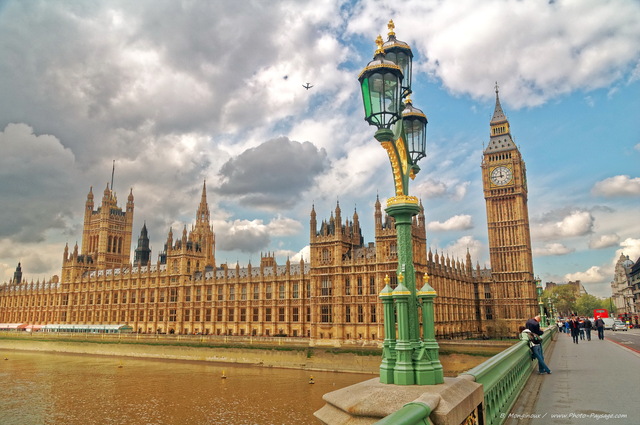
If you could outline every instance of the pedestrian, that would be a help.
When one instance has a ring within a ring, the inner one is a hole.
[[[542,347],[542,338],[529,329],[521,326],[520,329],[521,330],[520,339],[527,342],[531,351],[533,355],[538,361],[538,374],[550,374],[552,373],[546,364],[544,360],[543,352]]]
[[[591,341],[591,331],[593,327],[593,325],[589,318],[587,317],[584,322],[584,331],[585,329],[587,341]]]
[[[568,334],[570,333],[570,321],[568,318],[564,323],[564,332]]]
[[[579,323],[576,316],[572,316],[571,320],[569,322],[569,327],[573,342],[577,344],[580,342],[578,342],[579,332]]]
[[[600,317],[597,318],[595,322],[595,326],[597,329],[598,335],[598,339],[600,340],[604,340],[604,328],[605,324],[602,318]]]
[[[580,317],[579,320],[579,334],[580,340],[584,340],[585,338],[585,331],[584,326],[585,326],[584,322],[584,318]]]

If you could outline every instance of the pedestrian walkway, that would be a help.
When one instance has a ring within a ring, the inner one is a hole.
[[[609,331],[605,331],[605,340],[598,340],[597,332],[592,333],[592,341],[580,340],[578,344],[573,343],[570,334],[559,333],[554,336],[555,340],[545,354],[546,363],[552,371],[551,375],[538,375],[536,368],[504,424],[521,425],[572,424],[585,425],[606,423],[610,425],[640,425],[640,354],[624,347],[606,338]]]

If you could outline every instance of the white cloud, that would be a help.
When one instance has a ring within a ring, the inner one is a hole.
[[[291,260],[292,264],[295,260],[295,262],[301,261],[299,260],[302,259],[306,262],[310,262],[310,246],[308,245],[303,248],[297,253],[292,256],[291,255]]]
[[[532,227],[532,237],[539,239],[550,239],[568,237],[584,236],[592,232],[594,223],[594,218],[590,212],[586,211],[573,211],[559,220],[553,220],[540,223]]]
[[[299,233],[303,230],[303,225],[299,221],[289,218],[278,215],[277,217],[271,220],[267,226],[269,233],[273,236],[280,237],[287,236],[291,236],[295,235]]]
[[[636,196],[640,195],[640,178],[631,178],[627,175],[620,175],[608,178],[595,184],[592,190],[593,194],[598,196],[611,197]]]
[[[565,279],[569,281],[574,281],[579,280],[583,283],[597,283],[602,282],[610,278],[609,272],[604,270],[598,266],[591,266],[587,271],[581,272],[569,273],[565,275]]]
[[[473,227],[472,217],[469,215],[457,215],[448,219],[444,222],[440,222],[436,221],[428,223],[427,228],[428,230],[437,231],[462,230],[466,230]]]
[[[613,265],[616,262],[621,254],[627,255],[631,260],[636,261],[640,258],[640,239],[634,238],[627,238],[620,243],[621,248],[616,251],[616,254],[613,260]]]
[[[0,237],[12,237],[23,242],[42,241],[48,229],[69,230],[72,213],[67,203],[72,200],[79,183],[74,175],[79,172],[74,154],[55,137],[50,135],[36,135],[31,127],[24,124],[8,124],[0,134],[0,197],[3,201],[0,210]]]
[[[634,1],[612,4],[595,0],[575,2],[540,2],[533,1],[509,2],[507,8],[502,0],[464,0],[433,2],[417,0],[382,5],[377,0],[362,1],[358,6],[358,14],[349,21],[348,32],[368,35],[380,32],[389,17],[394,17],[398,38],[408,42],[418,52],[418,63],[414,65],[414,72],[421,71],[437,77],[454,93],[468,93],[475,97],[488,97],[487,87],[499,80],[504,98],[517,107],[539,105],[560,94],[583,88],[591,89],[606,86],[624,76],[620,70],[638,64],[637,47],[640,43],[640,29],[637,24],[640,13],[640,5]],[[406,9],[413,10],[410,15],[401,12]]]
[[[477,240],[470,236],[464,236],[448,245],[444,248],[444,252],[452,254],[453,258],[457,259],[463,262],[466,262],[466,257],[467,251],[469,252],[473,261],[478,259],[483,248],[481,243]]]
[[[620,239],[619,235],[615,234],[609,234],[605,235],[601,235],[598,237],[589,241],[589,249],[599,249],[606,248],[617,245]]]
[[[550,256],[565,255],[575,251],[575,250],[567,247],[561,243],[550,243],[542,247],[534,248],[533,251],[534,256],[540,257],[545,256]]]
[[[443,181],[436,180],[429,178],[416,186],[415,190],[418,195],[422,198],[426,199],[437,198],[443,196],[447,193],[447,186]]]

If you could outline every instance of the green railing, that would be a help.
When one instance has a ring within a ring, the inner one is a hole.
[[[373,425],[431,425],[429,418],[431,411],[430,407],[424,403],[416,402],[410,402],[402,407],[401,409],[385,417]]]
[[[525,341],[520,341],[511,347],[472,369],[460,375],[469,375],[473,377],[474,381],[483,385],[484,399],[483,413],[485,425],[498,425],[503,423],[531,374],[532,370],[537,366],[537,361],[531,359],[531,352],[528,345]],[[548,347],[557,328],[553,327],[544,332],[543,339],[543,350]]]
[[[482,384],[484,396],[483,410],[484,424],[489,425],[501,425],[508,416],[510,410],[520,394],[532,372],[537,366],[537,361],[531,359],[531,351],[526,341],[519,341],[512,346],[472,369],[458,376],[468,375],[476,382]],[[423,403],[413,402],[407,404],[399,410],[377,422],[376,425],[427,425],[432,423],[429,421],[430,407]],[[543,339],[543,350],[547,349],[557,328],[553,327],[544,332]]]

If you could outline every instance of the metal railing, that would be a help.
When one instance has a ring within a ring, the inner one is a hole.
[[[519,341],[512,346],[479,365],[459,375],[459,377],[466,375],[471,376],[473,381],[482,384],[484,396],[483,408],[484,424],[489,425],[500,425],[507,419],[508,413],[516,401],[532,372],[537,365],[537,361],[532,361],[531,351],[527,342]],[[376,425],[413,425],[432,424],[429,420],[430,407],[423,403],[411,402],[392,414],[378,421]],[[543,349],[548,348],[553,336],[557,331],[557,327],[553,326],[543,333]]]
[[[473,377],[474,381],[483,385],[484,399],[484,424],[489,425],[501,425],[507,417],[506,413],[508,413],[516,401],[532,372],[537,365],[537,361],[532,361],[530,349],[527,342],[520,341],[511,347],[479,365],[460,375],[469,375]],[[557,331],[557,327],[552,327],[543,333],[543,349],[547,348],[551,342],[553,334]]]

